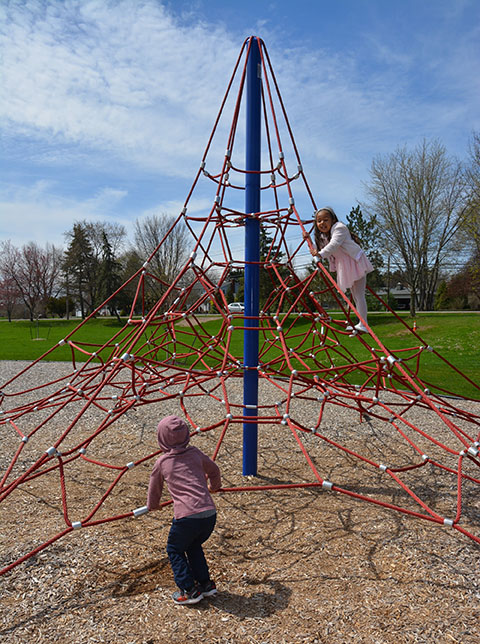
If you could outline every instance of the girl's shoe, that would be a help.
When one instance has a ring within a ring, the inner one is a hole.
[[[369,333],[368,329],[360,322],[354,327],[358,332],[363,333]]]

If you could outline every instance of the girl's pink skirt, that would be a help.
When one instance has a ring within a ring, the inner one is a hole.
[[[330,270],[337,272],[337,283],[341,290],[344,292],[352,286],[355,281],[359,280],[374,269],[370,261],[363,251],[358,260],[352,258],[340,248],[335,251],[335,256],[330,258]],[[331,261],[334,258],[334,262]]]

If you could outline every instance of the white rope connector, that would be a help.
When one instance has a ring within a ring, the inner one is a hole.
[[[79,453],[83,455],[86,454],[86,448],[82,447],[81,449],[80,447]]]
[[[28,436],[24,436],[23,438],[22,436],[22,441],[20,442],[27,443],[29,439]]]
[[[322,483],[322,488],[326,489],[327,490],[331,490],[333,486],[333,483],[326,480],[325,479]]]
[[[130,462],[126,464],[126,466],[128,469],[132,469],[135,465],[135,463],[134,462]]]
[[[387,361],[392,365],[397,361],[395,357],[391,355],[387,357]]]
[[[53,446],[46,450],[46,454],[49,456],[55,456],[53,455],[57,454],[57,449]]]
[[[197,255],[196,251],[192,251],[192,253],[190,254],[190,258],[193,262],[194,261]]]
[[[295,203],[295,201],[293,197],[290,197],[289,199],[289,203],[290,205],[294,205]]]
[[[144,514],[148,513],[148,510],[149,511],[147,506],[143,506],[133,510],[133,514],[135,518],[136,518]]]
[[[467,452],[471,455],[475,457],[478,456],[479,450],[476,448],[472,446],[468,448]]]
[[[228,420],[230,420],[234,417],[233,416],[231,413],[227,413],[229,414],[226,414],[225,418]]]
[[[127,352],[121,356],[121,360],[127,362],[131,360],[132,360],[133,356]]]
[[[59,341],[58,344],[59,346],[63,346],[65,344],[65,340],[63,339]]]
[[[443,522],[445,526],[453,527],[454,522],[452,521],[454,520],[445,518]]]
[[[422,454],[422,457],[421,457],[423,461],[427,461],[429,458],[429,456],[425,454]]]
[[[387,466],[383,464],[381,464],[380,463],[379,468],[382,472],[385,472],[387,470]]]
[[[72,528],[75,529],[73,530],[82,528],[82,523],[79,521],[75,522],[72,522]]]

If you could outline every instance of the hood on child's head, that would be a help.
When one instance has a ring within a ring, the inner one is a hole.
[[[163,452],[175,451],[175,452],[184,450],[190,441],[190,433],[187,424],[180,418],[174,415],[170,415],[162,419],[159,423],[157,429],[157,433],[158,443]]]

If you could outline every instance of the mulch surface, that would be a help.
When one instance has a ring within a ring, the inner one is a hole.
[[[477,644],[480,630],[480,546],[455,530],[321,488],[218,493],[215,497],[218,511],[217,526],[205,549],[220,594],[189,607],[174,605],[170,597],[175,588],[165,549],[172,513],[171,506],[142,516],[75,530],[0,578],[0,638],[3,643],[45,642],[165,644],[204,643],[374,643],[435,642]],[[1,565],[7,565],[65,528],[57,472],[52,472],[22,485],[1,504]],[[224,486],[313,481],[312,473],[288,428],[260,426],[259,476],[246,479],[241,474],[241,424],[227,435],[219,457]],[[419,509],[409,497],[384,474],[308,435],[301,440],[324,478],[375,499]],[[381,453],[389,462],[409,459],[405,445],[386,423],[353,423],[335,408],[329,427],[333,438],[374,459]],[[130,415],[99,443],[97,455],[104,460],[121,463],[155,451],[154,424],[159,408]],[[76,461],[66,471],[69,517],[75,520],[102,495],[114,475],[110,470]],[[151,461],[132,469],[110,495],[96,518],[112,516],[144,505]],[[456,476],[445,477],[428,465],[410,476],[413,490],[450,517],[456,501]],[[478,536],[480,532],[480,501],[477,488],[464,487],[464,525]],[[210,454],[218,437],[210,434],[193,437],[194,443]],[[43,439],[42,448],[51,444],[58,427]],[[5,441],[1,457],[14,446]]]

